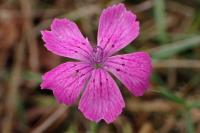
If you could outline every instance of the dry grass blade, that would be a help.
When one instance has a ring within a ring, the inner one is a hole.
[[[11,77],[8,83],[8,87],[9,87],[8,93],[6,99],[5,105],[6,113],[4,119],[4,121],[2,127],[3,127],[2,130],[3,133],[8,133],[12,132],[12,124],[13,118],[15,114],[16,110],[16,105],[18,89],[20,84],[21,79],[22,63],[24,59],[24,53],[25,45],[23,41],[17,45],[15,52],[15,62],[13,66],[12,72],[11,73]]]
[[[179,109],[182,107],[178,106],[180,105],[174,104],[171,102],[167,102],[163,100],[155,100],[150,102],[146,101],[133,100],[129,100],[127,104],[127,108],[129,111],[136,112],[144,111],[147,112],[166,112],[164,113],[168,112],[173,111],[177,109]]]
[[[54,123],[55,123],[57,119],[61,117],[66,111],[67,110],[67,106],[63,105],[62,105],[48,118],[40,125],[33,130],[32,133],[39,133],[43,132],[47,129]]]
[[[158,60],[153,63],[153,67],[157,69],[162,68],[187,68],[196,69],[200,69],[200,60],[195,60],[179,59],[170,59],[166,60]]]
[[[99,5],[98,5],[92,4],[94,5],[91,5],[80,7],[77,9],[75,9],[75,10],[68,13],[64,14],[60,16],[56,16],[59,18],[59,17],[62,18],[67,18],[72,20],[76,20],[82,18],[86,16],[90,16],[96,14],[97,14],[101,11],[101,7],[100,9]],[[40,33],[41,30],[48,27],[50,23],[52,20],[51,18],[50,20],[46,20],[42,22],[38,25],[36,26],[34,30],[36,34]]]
[[[36,36],[33,31],[32,17],[32,13],[31,4],[32,1],[24,0],[20,0],[22,14],[24,17],[24,29],[26,33],[26,35],[29,51],[30,56],[29,63],[30,66],[32,70],[37,71],[38,71],[39,67],[39,63],[38,50],[36,38]]]

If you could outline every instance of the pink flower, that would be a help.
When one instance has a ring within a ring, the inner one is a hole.
[[[117,85],[109,73],[110,72],[124,84],[133,95],[138,96],[142,96],[147,89],[149,84],[149,80],[151,72],[151,60],[149,55],[144,52],[137,52],[128,54],[116,55],[112,56],[121,49],[125,47],[137,37],[139,33],[139,23],[136,19],[136,16],[131,12],[126,10],[125,6],[122,4],[118,4],[104,9],[100,17],[97,41],[97,45],[93,48],[87,38],[83,37],[76,24],[68,19],[54,19],[51,27],[51,31],[46,30],[41,32],[42,34],[42,38],[45,43],[45,47],[50,51],[58,55],[78,60],[77,62],[67,62],[60,65],[43,75],[42,80],[41,89],[47,88],[53,91],[53,93],[59,103],[63,103],[68,105],[76,102],[82,92],[79,104],[79,109],[87,119],[98,122],[102,119],[109,123],[113,122],[122,111],[125,106],[125,104],[120,91]]]

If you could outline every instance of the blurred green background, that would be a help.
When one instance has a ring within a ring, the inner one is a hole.
[[[0,0],[0,132],[5,133],[38,133],[42,132],[49,133],[150,133],[200,133],[200,0]],[[127,53],[137,51],[146,51],[151,54],[153,61],[153,72],[149,91],[143,97],[133,97],[122,84],[118,83],[126,103],[125,109],[115,122],[109,125],[102,121],[97,124],[91,122],[84,118],[83,114],[77,110],[77,105],[71,106],[59,105],[53,96],[51,91],[46,90],[40,91],[41,75],[68,59],[57,56],[46,50],[41,39],[40,31],[49,27],[53,18],[61,18],[65,17],[76,22],[85,36],[87,36],[95,44],[98,25],[98,19],[102,9],[108,6],[121,2],[125,3],[126,7],[137,15],[138,20],[140,21],[141,31],[140,35],[137,39],[119,53]]]

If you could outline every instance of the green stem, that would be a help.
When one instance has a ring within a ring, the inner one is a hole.
[[[97,123],[91,122],[90,125],[89,133],[96,133],[97,131],[97,127],[98,127]]]

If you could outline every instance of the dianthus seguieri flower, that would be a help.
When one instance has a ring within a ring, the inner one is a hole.
[[[109,123],[113,122],[122,111],[125,106],[125,104],[120,91],[116,83],[113,79],[110,74],[112,74],[124,84],[133,95],[138,96],[142,96],[147,89],[149,84],[149,80],[151,73],[151,59],[147,52],[140,52],[118,55],[113,55],[126,46],[134,40],[139,34],[139,23],[136,19],[136,15],[129,11],[128,12],[123,4],[118,4],[104,9],[100,17],[98,31],[96,46],[91,46],[90,42],[83,36],[75,23],[67,19],[54,19],[51,25],[51,31],[46,30],[42,31],[42,38],[45,43],[45,47],[50,51],[58,55],[78,60],[77,62],[73,61],[64,63],[58,66],[52,70],[44,74],[42,78],[41,89],[48,89],[52,90],[54,95],[59,103],[63,103],[69,105],[75,103],[80,98],[79,105],[79,109],[84,115],[88,119],[92,121],[98,122],[102,119]]]

